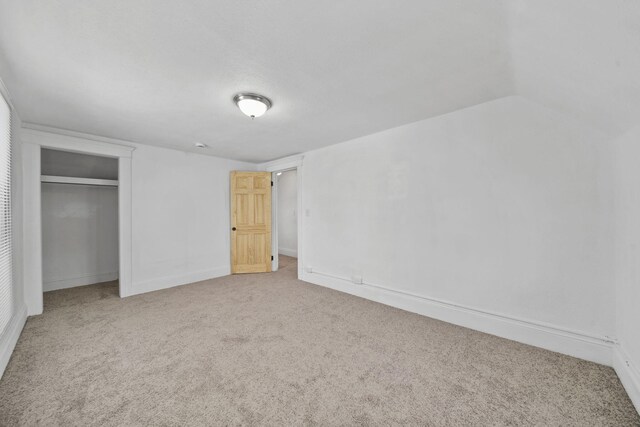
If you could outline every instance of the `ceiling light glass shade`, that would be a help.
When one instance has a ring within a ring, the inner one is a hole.
[[[234,101],[242,112],[246,115],[252,118],[259,117],[263,115],[271,106],[271,101],[267,98],[263,96],[254,94],[239,94],[234,97]]]

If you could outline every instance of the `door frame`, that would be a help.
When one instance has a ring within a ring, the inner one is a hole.
[[[136,148],[123,141],[26,123],[23,123],[20,132],[23,151],[24,201],[24,233],[23,237],[24,253],[24,272],[25,301],[29,315],[43,314],[43,304],[41,202],[41,161],[40,154],[41,148],[45,148],[110,157],[118,159],[118,224],[119,268],[119,296],[125,297],[133,294],[132,283],[132,153]]]
[[[303,229],[305,215],[303,213],[303,196],[302,192],[303,184],[303,155],[294,155],[259,165],[259,169],[272,173],[273,188],[272,189],[272,253],[273,257],[272,266],[272,271],[277,271],[278,267],[278,246],[277,201],[277,179],[274,179],[277,173],[292,170],[296,170],[297,174],[297,233],[298,243],[297,247],[298,261],[298,278],[302,278],[304,260]]]

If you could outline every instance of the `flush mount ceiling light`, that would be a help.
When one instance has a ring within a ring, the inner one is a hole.
[[[203,148],[207,148],[207,145],[203,143],[197,142],[193,144],[195,145],[194,146],[198,148],[205,149]]]
[[[234,96],[234,101],[240,110],[246,115],[252,118],[260,117],[272,106],[272,102],[266,97],[260,95],[249,93],[241,93]]]

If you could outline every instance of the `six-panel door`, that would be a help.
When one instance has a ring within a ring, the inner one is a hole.
[[[230,178],[231,184],[231,273],[248,273],[271,272],[271,172],[247,172],[233,171]]]

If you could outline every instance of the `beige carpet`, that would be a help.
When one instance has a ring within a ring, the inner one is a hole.
[[[275,425],[387,425],[391,424],[450,425],[640,425],[640,420],[612,369],[419,316],[331,290],[297,281],[295,260],[284,258],[279,273],[227,277],[119,300],[115,282],[45,293],[45,314],[29,319],[0,385],[0,425]]]

